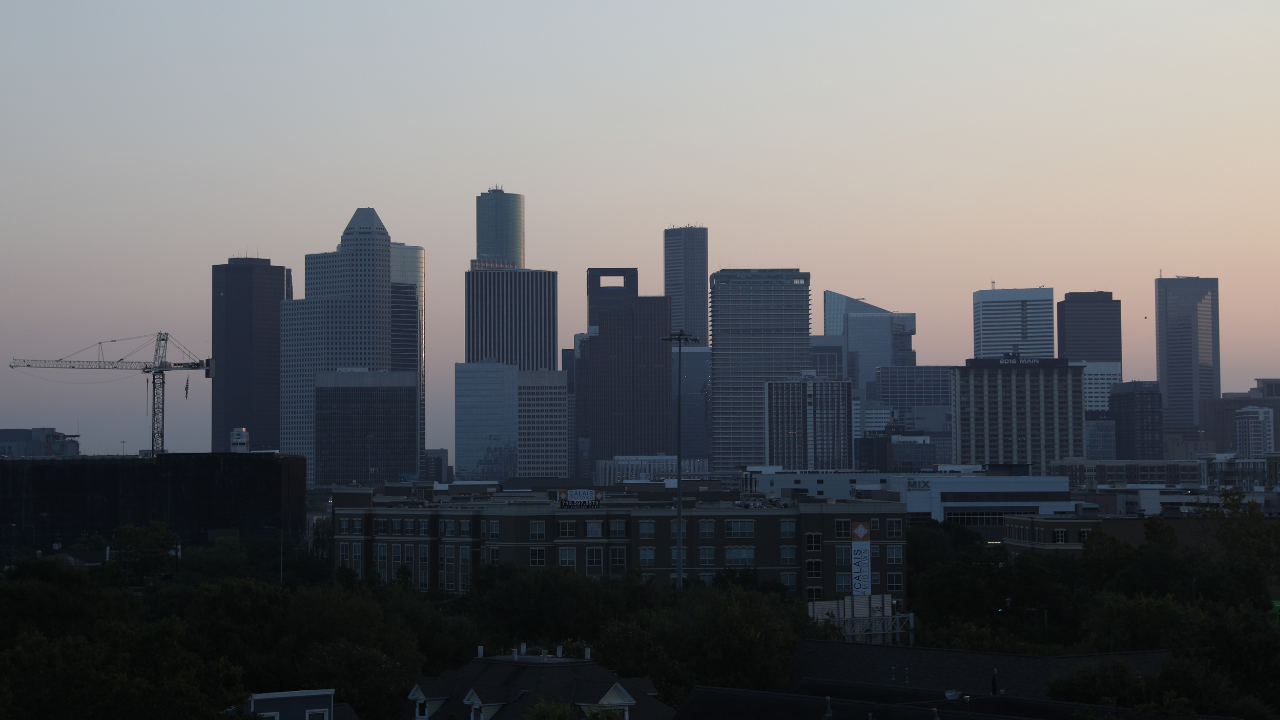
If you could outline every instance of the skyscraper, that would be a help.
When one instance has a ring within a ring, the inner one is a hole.
[[[491,361],[517,366],[521,370],[557,370],[557,273],[553,271],[531,270],[473,270],[465,273],[465,361],[469,363]]]
[[[706,343],[708,324],[708,230],[704,227],[687,226],[680,228],[668,228],[664,232],[665,295],[671,299],[671,332],[683,331]]]
[[[212,384],[211,452],[230,452],[230,431],[234,428],[247,428],[250,450],[275,450],[280,448],[280,301],[292,299],[291,270],[272,265],[269,259],[251,258],[230,258],[226,264],[212,266],[212,346],[217,365]]]
[[[588,477],[598,460],[611,460],[616,456],[640,456],[670,454],[675,449],[672,434],[671,357],[668,344],[662,340],[670,331],[670,298],[663,296],[642,297],[638,295],[638,271],[633,268],[590,268],[587,273],[588,333],[578,341],[574,373],[575,396],[574,403],[581,459],[580,476]],[[621,278],[622,285],[604,285],[604,278]]]
[[[422,449],[419,428],[419,378],[416,372],[372,372],[360,371],[316,372],[315,387],[315,482],[320,485],[345,485],[355,482],[368,487],[396,481],[404,474],[417,474],[418,456]]]
[[[677,348],[671,348],[671,356],[673,419],[677,411],[680,415],[681,454],[686,460],[699,459],[709,462],[711,454],[711,437],[709,417],[710,383],[710,348],[705,346],[688,346],[683,349],[681,359],[677,359]],[[678,367],[683,369],[683,377],[680,382],[676,382]],[[677,403],[677,390],[682,396]]]
[[[854,468],[854,394],[852,382],[847,380],[825,380],[809,374],[796,378],[766,383],[766,426],[767,445],[766,464],[783,467],[788,470],[846,470]]]
[[[1156,326],[1157,372],[1164,403],[1164,420],[1166,428],[1185,431],[1200,426],[1199,398],[1218,398],[1221,392],[1219,330],[1218,282],[1216,278],[1176,277],[1156,279]]]
[[[1054,292],[1052,288],[1033,288],[1029,289],[1003,289],[981,290],[973,293],[974,359],[1000,358],[1009,353],[1017,353],[1024,358],[1054,358]]]
[[[766,458],[766,402],[765,383],[800,376],[809,366],[810,275],[795,269],[743,269],[720,271],[712,275],[710,282],[712,347],[711,357],[712,417],[712,472],[722,476],[731,475],[746,465],[762,465]]]
[[[1112,292],[1067,292],[1057,306],[1058,357],[1073,361],[1086,361],[1092,363],[1122,363],[1121,301],[1112,298]]]
[[[916,327],[915,313],[892,312],[857,299],[829,291],[824,291],[824,329],[827,337],[840,336],[844,340],[845,374],[863,394],[864,399],[868,397],[868,386],[875,381],[877,367],[915,366],[915,353],[911,346]]]
[[[458,479],[500,482],[518,475],[518,404],[519,370],[516,366],[494,362],[455,363],[455,475]]]
[[[422,448],[422,334],[422,249],[393,242],[374,208],[360,208],[353,214],[335,251],[306,255],[305,298],[281,301],[281,382],[280,399],[281,433],[280,450],[307,457],[308,484],[315,483],[316,373],[355,369],[412,372],[418,376],[418,448]]]
[[[1235,412],[1236,429],[1236,454],[1238,458],[1253,459],[1260,459],[1275,451],[1275,442],[1274,409],[1250,405]]]
[[[570,476],[568,395],[567,378],[565,371],[540,370],[536,371],[520,371],[518,375],[518,448],[517,475],[523,477],[551,477],[566,478]]]
[[[1115,458],[1119,460],[1159,460],[1163,458],[1163,425],[1162,398],[1158,382],[1146,381],[1131,381],[1115,385],[1112,389],[1110,401],[1110,413],[1115,423]]]
[[[911,435],[929,437],[935,451],[935,462],[950,463],[952,459],[952,384],[953,368],[949,366],[912,366],[908,367],[881,367],[877,369],[877,391],[880,402],[891,407],[897,422]]]
[[[504,192],[502,188],[495,187],[476,197],[476,233],[477,243],[476,258],[473,269],[488,268],[520,269],[525,267],[524,236],[524,199],[522,195]]]

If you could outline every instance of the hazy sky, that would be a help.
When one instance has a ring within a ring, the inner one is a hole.
[[[238,4],[0,3],[0,357],[60,357],[93,342],[166,330],[201,356],[210,351],[210,266],[246,252],[292,267],[300,296],[304,254],[332,250],[355,207],[374,206],[396,241],[422,245],[428,253],[428,446],[452,446],[452,363],[462,360],[462,274],[474,252],[474,196],[495,183],[526,196],[527,265],[560,271],[561,345],[584,326],[587,266],[639,266],[642,293],[661,294],[661,230],[693,222],[710,227],[710,267],[798,267],[813,274],[813,333],[821,333],[821,291],[831,289],[917,316],[920,364],[955,364],[972,354],[971,292],[986,287],[1052,286],[1059,300],[1066,291],[1111,290],[1124,302],[1125,379],[1154,379],[1153,279],[1160,273],[1220,277],[1223,389],[1240,390],[1280,371],[1276,276],[1280,258],[1280,3],[1050,2],[954,3],[580,3]],[[85,453],[133,452],[149,443],[143,377],[131,373],[22,371],[0,367],[0,427],[52,426],[81,434]],[[170,379],[167,444],[172,451],[208,450],[210,382],[192,372],[190,399],[183,400],[181,373]]]

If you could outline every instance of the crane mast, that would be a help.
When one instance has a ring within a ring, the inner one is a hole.
[[[214,373],[214,359],[196,359],[175,341],[184,354],[191,358],[188,362],[169,362],[167,358],[170,334],[158,331],[155,335],[153,361],[105,360],[102,356],[102,343],[97,343],[99,360],[71,360],[67,359],[49,360],[13,359],[8,367],[13,368],[23,367],[49,369],[132,370],[151,375],[152,410],[151,415],[151,447],[153,455],[164,453],[164,428],[165,376],[167,372],[178,370],[204,370],[206,378],[212,378]]]

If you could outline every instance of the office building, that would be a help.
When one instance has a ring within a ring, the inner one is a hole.
[[[853,381],[856,389],[863,392],[865,397],[873,396],[877,367],[912,366],[916,364],[912,341],[916,328],[915,314],[892,312],[857,299],[829,291],[824,291],[824,332],[828,337],[837,336],[843,338],[844,376]]]
[[[906,434],[916,436],[928,436],[933,446],[937,463],[950,463],[952,454],[952,396],[953,368],[949,366],[878,367],[876,376],[878,400],[892,409],[894,419],[903,426]]]
[[[449,452],[447,448],[425,449],[424,454],[424,459],[421,465],[419,477],[420,481],[435,483],[443,483],[447,484],[453,482],[453,468],[449,462]]]
[[[1240,452],[1236,442],[1236,413],[1244,408],[1254,406],[1280,412],[1280,381],[1264,379],[1257,379],[1257,386],[1244,393],[1224,393],[1222,398],[1203,398],[1199,401],[1200,411],[1200,427],[1203,432],[1205,441],[1213,443],[1213,452],[1222,453]],[[1273,441],[1280,447],[1280,436],[1276,436]]]
[[[68,435],[57,431],[53,428],[0,429],[0,457],[62,457],[79,455],[79,435]]]
[[[226,264],[212,266],[212,350],[216,365],[212,381],[211,451],[229,452],[230,430],[244,427],[250,434],[250,451],[273,450],[280,448],[281,301],[292,299],[292,277],[289,268],[272,265],[268,258],[229,258]]]
[[[1274,409],[1255,406],[1248,406],[1235,412],[1236,436],[1235,449],[1237,458],[1252,459],[1263,459],[1267,454],[1275,452],[1275,434]]]
[[[1106,412],[1110,407],[1110,398],[1112,387],[1123,382],[1122,373],[1122,365],[1118,362],[1077,362],[1069,360],[1073,364],[1078,364],[1083,368],[1084,398],[1086,411],[1097,412]]]
[[[809,368],[815,372],[816,377],[829,380],[847,380],[846,356],[845,351],[845,339],[843,335],[816,335],[810,337],[810,364]]]
[[[359,371],[318,372],[315,377],[315,484],[320,485],[341,485],[358,484],[370,487],[396,481],[403,475],[417,475],[421,441],[418,430],[419,386],[417,372]]]
[[[1177,277],[1156,279],[1156,319],[1157,372],[1163,399],[1165,426],[1179,432],[1198,427],[1200,423],[1199,402],[1200,398],[1218,398],[1221,392],[1219,330],[1218,283],[1216,278]]]
[[[657,455],[674,453],[671,352],[665,339],[670,331],[670,298],[665,296],[638,296],[638,271],[633,268],[589,268],[587,274],[588,332],[577,339],[574,375],[574,406],[580,455],[579,477],[589,477],[598,460],[607,460],[617,456]]]
[[[665,274],[664,293],[671,301],[671,332],[686,332],[705,343],[708,337],[708,232],[706,227],[687,226],[679,228],[669,228],[664,231],[664,264]]]
[[[955,369],[955,393],[953,401],[953,451],[956,463],[964,465],[1016,464],[1030,465],[1033,476],[1046,474],[1049,463],[1068,457],[1084,457],[1085,425],[1082,368],[1059,359],[1011,356],[997,359],[972,359]]]
[[[518,366],[493,362],[455,363],[455,475],[458,480],[499,482],[518,475],[518,441],[519,419],[518,414],[519,370]]]
[[[1116,424],[1109,411],[1096,411],[1086,410],[1085,429],[1085,461],[1111,461],[1116,460]]]
[[[1052,288],[1033,288],[1029,289],[1001,289],[981,290],[973,293],[974,359],[998,359],[1009,353],[1016,353],[1025,358],[1054,358],[1054,293]]]
[[[795,269],[721,270],[711,276],[712,471],[718,474],[734,474],[745,466],[763,464],[766,456],[765,383],[798,376],[810,366],[809,345],[810,275]]]
[[[686,346],[682,352],[682,358],[677,359],[677,348],[671,348],[671,357],[673,412],[680,415],[680,453],[685,459],[694,458],[710,461],[711,454],[710,397],[710,348],[705,346]],[[676,382],[678,367],[683,367],[683,376],[680,382]],[[681,397],[676,395],[678,389]]]
[[[553,271],[529,270],[475,270],[465,273],[465,362],[472,363],[490,361],[517,366],[521,370],[556,370],[558,350],[557,333],[557,273]]]
[[[281,326],[280,401],[281,432],[280,451],[307,457],[308,482],[314,485],[316,465],[316,374],[361,368],[370,372],[410,372],[417,376],[417,446],[421,451],[424,407],[422,344],[423,312],[423,249],[393,242],[374,208],[360,208],[353,214],[335,251],[306,255],[305,297],[280,302]]]
[[[1115,456],[1117,460],[1161,460],[1163,443],[1163,408],[1159,382],[1149,381],[1130,381],[1114,386],[1109,402],[1111,416],[1115,424]]]
[[[852,381],[820,380],[814,374],[781,381],[766,382],[766,430],[767,444],[766,465],[779,466],[788,470],[827,470],[853,468],[853,416],[854,410]]]
[[[672,481],[668,487],[674,490],[674,482],[677,476],[675,455],[658,455],[656,456],[618,456],[610,460],[601,460],[596,462],[595,477],[596,484],[602,486],[612,486],[630,483],[643,483]],[[696,480],[705,481],[709,474],[710,467],[709,460],[698,458],[684,458],[681,463],[681,476],[686,483]],[[627,492],[630,488],[619,488]]]
[[[1112,298],[1112,292],[1067,292],[1057,306],[1058,357],[1073,361],[1087,361],[1091,363],[1122,363],[1121,310],[1121,301]]]
[[[524,195],[504,192],[502,188],[495,187],[476,197],[476,258],[472,269],[520,269],[525,268]]]
[[[568,387],[566,373],[562,371],[540,370],[518,372],[518,446],[517,476],[566,478],[570,476]]]

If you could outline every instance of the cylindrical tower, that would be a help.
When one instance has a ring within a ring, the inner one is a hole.
[[[518,194],[506,193],[500,188],[495,187],[477,197],[476,212],[477,264],[484,268],[524,269],[524,197]]]

